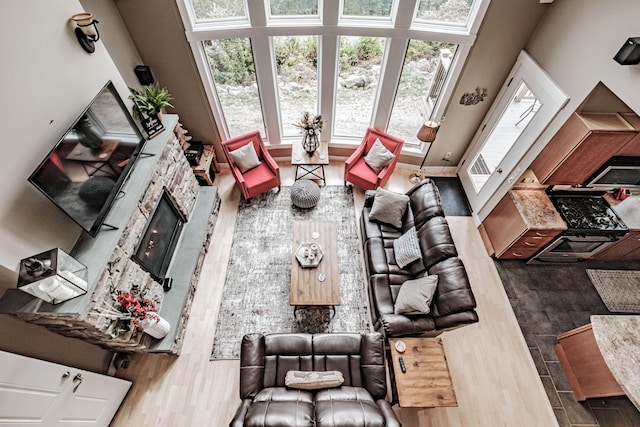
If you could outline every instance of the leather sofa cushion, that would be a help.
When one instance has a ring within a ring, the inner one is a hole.
[[[429,269],[429,274],[437,274],[439,278],[438,285],[434,299],[434,303],[432,307],[432,316],[438,317],[469,310],[473,310],[476,306],[476,302],[470,286],[469,280],[464,266],[462,262],[459,258],[455,257],[440,262]]]
[[[330,389],[321,391],[316,394],[316,406],[315,410],[316,426],[351,426],[382,427],[386,425],[385,418],[372,397],[366,389],[359,387],[343,387],[336,389]]]
[[[453,241],[447,221],[444,217],[434,217],[416,229],[422,251],[422,261],[425,267],[429,268],[444,259],[457,256],[457,251]]]
[[[414,214],[414,225],[418,228],[431,219],[435,217],[444,217],[444,213],[442,207],[438,188],[433,182],[432,180],[427,178],[406,193],[410,199],[410,206]]]
[[[277,388],[265,388],[258,393],[250,406],[244,419],[244,426],[248,427],[295,426],[314,426],[314,417],[313,394],[310,392],[302,390],[289,390],[285,388],[275,387]]]

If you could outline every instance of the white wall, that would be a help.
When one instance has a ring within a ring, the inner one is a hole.
[[[70,16],[84,10],[78,0],[22,0],[0,2],[0,13],[3,23],[0,27],[0,48],[2,63],[0,70],[0,119],[2,134],[0,141],[0,252],[0,294],[7,287],[16,287],[15,274],[20,259],[57,246],[70,250],[80,233],[80,228],[27,182],[27,178],[70,125],[108,80],[112,80],[125,100],[128,92],[127,87],[101,41],[96,44],[96,52],[91,55],[82,50],[74,34]],[[96,371],[104,369],[109,352],[77,340],[54,335],[43,328],[2,316],[0,320],[0,348],[25,355]]]
[[[625,66],[620,65],[612,59],[628,37],[640,36],[638,21],[640,14],[640,3],[636,0],[559,0],[553,4],[528,43],[527,50],[533,57],[570,97],[568,104],[541,138],[549,139],[578,107],[596,86],[601,81],[616,95],[637,113],[640,113],[640,65]]]
[[[3,63],[0,84],[0,115],[2,122],[0,185],[2,200],[0,207],[0,265],[15,271],[21,258],[58,246],[70,249],[81,230],[56,207],[27,182],[28,177],[72,122],[82,111],[108,80],[112,80],[122,95],[127,93],[126,86],[114,64],[101,42],[96,43],[96,52],[91,55],[82,50],[75,37],[69,16],[84,10],[77,0],[61,0],[45,1],[26,0],[17,2],[2,2],[0,9],[4,22],[0,29],[0,49]],[[24,25],[25,19],[29,20],[29,26]]]

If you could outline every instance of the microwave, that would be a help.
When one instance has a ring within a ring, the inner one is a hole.
[[[635,188],[640,188],[640,157],[613,157],[595,173],[583,184],[587,187],[604,188],[614,188],[618,187]]]

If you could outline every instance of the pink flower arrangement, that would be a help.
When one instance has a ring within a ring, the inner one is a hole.
[[[145,328],[141,327],[140,320],[149,319],[159,320],[159,316],[156,312],[156,307],[155,302],[145,297],[136,289],[132,289],[130,292],[118,293],[116,301],[119,305],[119,310],[123,313],[127,314],[129,319],[136,329],[141,331]]]

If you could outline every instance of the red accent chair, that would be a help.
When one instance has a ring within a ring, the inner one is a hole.
[[[233,175],[239,187],[244,198],[248,199],[276,187],[280,188],[281,182],[279,168],[267,150],[261,137],[259,131],[254,131],[222,142],[222,147]],[[253,143],[257,155],[261,162],[260,165],[242,174],[239,169],[235,164],[229,152],[241,148],[249,143]]]
[[[392,173],[398,160],[404,141],[403,140],[371,127],[367,129],[361,144],[351,156],[346,160],[344,175],[344,183],[350,182],[352,184],[365,190],[374,190],[378,187],[384,187]],[[377,174],[365,163],[364,158],[377,139],[379,139],[384,146],[395,155],[395,158]]]

